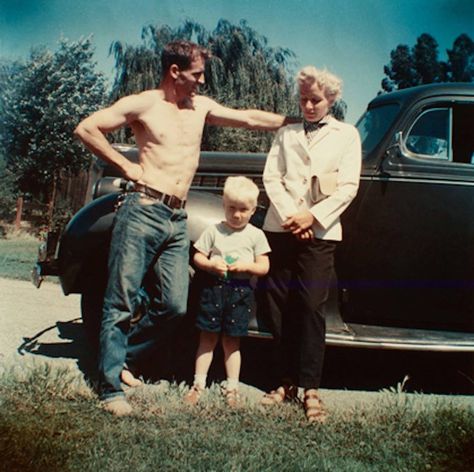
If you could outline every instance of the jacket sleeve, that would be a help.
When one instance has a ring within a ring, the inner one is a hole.
[[[292,197],[289,193],[284,184],[284,177],[287,172],[283,139],[285,128],[281,128],[275,137],[271,148],[267,157],[263,174],[263,181],[265,189],[270,201],[275,208],[281,220],[284,221],[293,214],[297,212],[298,209]]]
[[[357,194],[359,184],[361,167],[361,144],[359,135],[357,129],[352,126],[351,135],[347,144],[342,151],[337,172],[337,179],[335,191],[325,199],[320,201],[310,208],[311,212],[323,229],[329,228],[339,217]]]

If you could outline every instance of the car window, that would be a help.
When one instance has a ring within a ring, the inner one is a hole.
[[[429,157],[448,160],[450,156],[450,122],[451,116],[450,109],[446,108],[444,109],[433,109],[425,111],[418,117],[408,133],[405,144],[408,150],[412,153],[425,157]]]
[[[408,132],[405,142],[406,149],[413,155],[419,157],[437,159],[457,163],[474,164],[474,105],[467,103],[462,103],[451,106],[440,108],[433,108],[425,111],[418,116]]]
[[[453,160],[455,162],[469,164],[474,164],[474,104],[468,103],[464,103],[460,104],[454,104],[452,111],[452,138]]]
[[[373,108],[366,111],[359,120],[356,125],[360,135],[363,149],[363,155],[366,156],[370,154],[375,147],[381,140],[391,125],[399,109],[399,104],[389,104]]]

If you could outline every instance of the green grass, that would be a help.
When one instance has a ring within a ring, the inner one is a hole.
[[[332,408],[326,425],[308,425],[298,405],[287,405],[269,410],[250,404],[232,412],[226,408],[218,387],[213,385],[197,407],[185,407],[181,400],[188,387],[166,383],[141,387],[129,395],[135,413],[129,418],[115,418],[101,410],[95,395],[77,371],[71,368],[39,362],[4,369],[0,379],[0,470],[12,472],[45,471],[111,472],[132,471],[351,471],[474,471],[474,415],[472,410],[454,406],[450,403],[429,402],[421,395],[408,395],[395,389],[381,393],[382,401],[370,406],[340,409]]]
[[[10,235],[6,238],[0,240],[0,277],[24,280],[31,280],[31,271],[36,261],[38,252],[39,243],[38,239],[26,234],[20,234],[16,235]]]

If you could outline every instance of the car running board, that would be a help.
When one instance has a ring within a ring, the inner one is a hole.
[[[341,333],[341,330],[333,331],[328,327],[326,335],[326,341],[327,345],[349,347],[422,351],[455,352],[474,352],[474,333],[427,330],[392,327],[385,327],[350,323],[346,323],[347,330]]]
[[[361,348],[424,351],[449,352],[474,352],[474,333],[440,331],[391,327],[383,327],[351,323],[333,324],[328,323],[326,334],[326,344],[331,346]],[[248,336],[260,338],[272,338],[272,335],[265,330],[258,330],[250,326]]]

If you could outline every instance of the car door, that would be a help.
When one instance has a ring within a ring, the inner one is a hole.
[[[343,292],[343,312],[345,320],[364,324],[474,332],[474,101],[472,97],[454,97],[426,98],[418,103],[399,123],[399,143],[387,152],[381,165],[370,177],[363,177],[363,190],[356,207],[357,213],[351,229],[350,260],[340,282]]]

